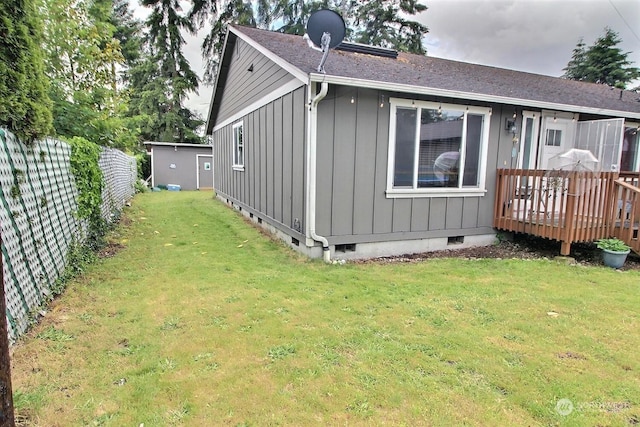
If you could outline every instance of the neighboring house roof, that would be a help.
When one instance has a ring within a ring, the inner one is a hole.
[[[640,96],[632,91],[613,89],[605,85],[570,80],[524,72],[400,52],[396,59],[338,50],[331,51],[325,64],[326,75],[316,72],[323,53],[309,48],[303,37],[241,26],[231,26],[229,37],[240,37],[281,65],[286,64],[288,70],[297,77],[308,76],[311,81],[322,81],[403,92],[429,94],[446,97],[496,102],[514,105],[640,119]],[[227,77],[219,76],[212,100],[214,104],[219,87]],[[231,57],[227,54],[222,60],[220,75],[228,69],[228,65],[223,62]],[[211,106],[208,129],[215,118],[215,109]]]
[[[462,134],[463,124],[463,120],[457,120],[453,121],[443,121],[424,124],[421,124],[420,135],[420,141],[428,140],[432,141],[452,139],[453,138],[460,138]]]

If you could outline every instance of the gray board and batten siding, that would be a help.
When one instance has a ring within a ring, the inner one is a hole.
[[[221,123],[228,119],[238,112],[275,91],[295,79],[291,74],[241,39],[233,37],[228,38],[233,41],[225,48],[225,55],[231,55],[228,71],[219,75],[224,76],[225,82],[217,82],[224,88],[221,93],[217,93],[215,97],[219,99],[216,122]]]
[[[503,114],[499,105],[493,104],[486,169],[485,194],[480,196],[449,196],[418,198],[389,198],[386,194],[390,112],[388,102],[379,107],[379,97],[408,97],[408,94],[336,85],[331,84],[328,95],[318,105],[316,231],[335,245],[496,234],[492,226],[496,167],[511,161],[511,136],[502,131]],[[296,78],[249,44],[236,37],[230,37],[234,42],[225,48],[226,65],[225,81],[218,81],[214,101],[218,108],[210,130],[217,126],[213,132],[215,189],[219,197],[300,241],[304,240],[305,220],[305,149],[307,114],[307,86],[303,85],[230,121],[239,112],[284,87]],[[244,170],[233,169],[233,124],[243,123]],[[514,110],[511,106],[505,114],[511,115]],[[441,102],[457,102],[439,98]],[[436,100],[421,96],[421,100]]]
[[[491,119],[486,172],[486,192],[483,196],[410,198],[388,198],[386,194],[390,114],[388,102],[381,109],[379,102],[381,92],[368,89],[331,85],[327,97],[320,102],[318,115],[317,180],[317,231],[333,245],[496,234],[492,226],[496,168],[511,161],[512,135],[502,131],[500,124],[514,112],[508,107],[503,114],[500,106],[494,105]],[[231,124],[213,133],[215,157],[214,178],[218,195],[301,241],[304,237],[304,145],[306,116],[306,88],[302,87],[243,117],[245,152],[244,171],[233,170],[233,132]],[[397,94],[383,92],[387,98]],[[351,97],[358,101],[351,104]]]
[[[213,128],[213,122],[208,123],[208,131],[213,134],[214,154],[214,185],[219,198],[228,200],[251,214],[256,214],[271,225],[298,239],[304,239],[304,212],[305,160],[306,86],[295,77],[248,43],[229,32],[223,56],[222,67],[229,67],[219,73],[212,107],[217,127]],[[244,171],[233,167],[233,125],[243,124],[244,158]],[[278,97],[272,95],[278,91],[283,95]],[[242,111],[247,111],[244,115],[237,117]]]
[[[492,108],[486,170],[486,194],[479,196],[461,196],[449,195],[440,197],[412,198],[389,198],[386,194],[388,159],[390,111],[389,102],[384,102],[380,107],[381,94],[387,99],[398,94],[368,89],[331,85],[327,97],[319,103],[317,158],[318,163],[317,194],[317,232],[328,238],[331,244],[371,243],[387,241],[495,234],[492,224],[495,187],[495,171],[498,165],[510,161],[512,144],[511,135],[501,131],[502,114],[499,105]],[[512,107],[506,114],[513,114]]]
[[[197,175],[200,174],[198,156],[212,156],[212,147],[208,145],[182,144],[170,144],[166,143],[158,144],[148,143],[152,148],[152,186],[166,186],[170,184],[179,185],[182,190],[196,190],[200,188],[211,188],[212,184],[210,180],[206,179],[199,180]],[[202,172],[204,174],[208,173],[212,175],[214,173],[210,170]],[[214,160],[210,160],[212,167]],[[201,180],[204,185],[199,185]]]
[[[273,226],[299,239],[303,239],[304,223],[305,154],[304,149],[306,114],[306,88],[303,86],[255,110],[242,118],[245,150],[243,171],[233,169],[233,123],[214,132],[214,174],[215,190],[221,198],[228,199],[251,213],[257,214]]]

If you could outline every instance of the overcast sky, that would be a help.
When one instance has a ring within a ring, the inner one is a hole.
[[[620,35],[622,42],[619,46],[625,52],[631,52],[628,57],[636,66],[640,66],[640,0],[456,0],[425,0],[428,10],[417,19],[429,27],[429,32],[426,37],[428,55],[554,76],[560,76],[571,57],[572,52],[581,36],[589,47],[598,37],[604,34],[604,28],[608,26]]]
[[[580,37],[590,47],[598,37],[604,34],[604,28],[608,26],[618,33],[623,42],[618,46],[625,52],[629,52],[628,59],[636,66],[640,67],[640,0],[423,0],[429,9],[416,18],[430,29],[425,39],[429,56],[451,59],[554,76],[561,76]],[[194,37],[186,37],[188,43],[185,52],[194,71],[201,75],[203,70],[200,48],[204,33]],[[201,85],[198,95],[192,95],[186,105],[206,119],[212,88]]]

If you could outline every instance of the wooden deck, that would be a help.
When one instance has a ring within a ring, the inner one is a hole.
[[[497,169],[496,196],[494,212],[494,227],[501,230],[523,233],[556,240],[561,242],[561,254],[568,256],[572,242],[587,242],[610,237],[618,237],[631,246],[633,250],[640,253],[640,241],[638,237],[638,227],[640,220],[640,173],[628,173],[604,172],[599,173],[514,169]]]

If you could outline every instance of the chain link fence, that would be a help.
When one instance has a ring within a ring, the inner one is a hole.
[[[67,253],[74,241],[81,237],[86,226],[76,215],[78,195],[70,165],[71,148],[67,143],[53,139],[35,142],[28,146],[20,143],[16,137],[4,129],[0,129],[0,212],[2,263],[7,309],[6,313],[10,340],[14,341],[29,327],[29,322],[51,293],[53,285],[65,269]],[[137,166],[135,158],[113,149],[105,148],[101,153],[99,164],[103,172],[104,186],[102,197],[102,216],[109,222],[118,217],[126,201],[134,195],[137,176]]]

